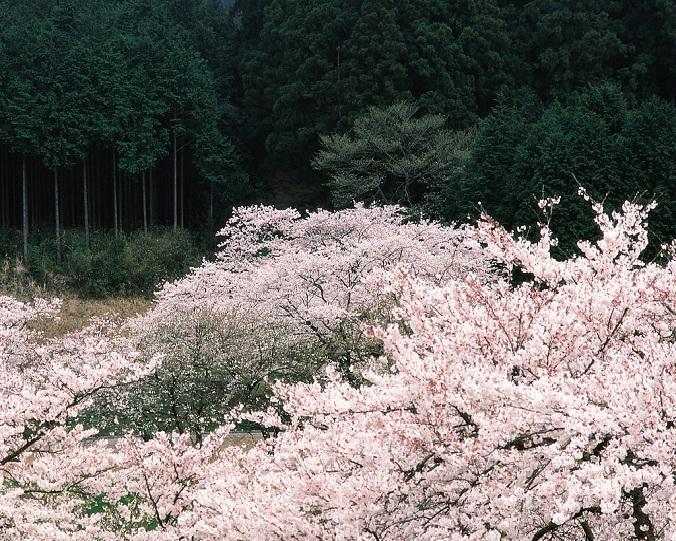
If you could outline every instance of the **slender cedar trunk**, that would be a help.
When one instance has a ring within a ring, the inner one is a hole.
[[[70,197],[67,199],[70,203],[70,216],[66,215],[72,222],[77,214],[77,210],[78,206],[76,202],[77,197],[77,187],[76,187],[78,180],[75,169],[71,168],[69,173],[69,177],[70,182],[66,185],[70,187]],[[67,222],[68,220],[62,216],[62,224]],[[66,193],[68,193],[68,188],[66,188]]]
[[[126,201],[125,186],[125,177],[124,172],[118,169],[118,180],[119,184],[118,189],[118,195],[119,199],[118,203],[119,215],[118,220],[120,232],[125,232],[124,219],[126,217],[125,206]]]
[[[9,150],[4,151],[0,162],[2,165],[0,175],[0,180],[4,187],[4,192],[2,196],[3,200],[3,225],[9,227],[13,225],[14,211],[13,199],[14,195],[13,185],[14,183],[10,181],[11,176],[10,159]]]
[[[32,190],[30,194],[30,223],[37,223],[37,217],[38,197],[37,190]],[[37,176],[35,164],[32,159],[28,165],[31,178],[35,179]]]
[[[99,226],[99,208],[98,199],[99,191],[97,187],[101,185],[100,162],[99,150],[97,146],[92,156],[92,177],[94,180],[92,183],[90,192],[92,229],[96,231]]]
[[[92,181],[88,188],[89,190],[90,224],[92,232],[97,230],[97,198],[96,181],[99,177],[97,166],[97,149],[95,146],[89,160],[90,166],[90,177]]]
[[[184,226],[184,151],[182,148],[180,155],[180,225],[182,229]]]
[[[83,193],[84,215],[85,244],[88,249],[90,242],[90,230],[89,215],[88,192],[88,185],[87,170],[86,157],[83,160]]]
[[[2,225],[5,226],[4,214],[4,210],[6,197],[5,192],[5,186],[6,182],[4,182],[5,168],[5,163],[4,148],[0,146],[0,198],[1,196],[0,204],[0,208]]]
[[[8,189],[5,180],[6,159],[5,158],[4,148],[0,147],[0,220],[3,227],[6,225],[6,219],[5,212],[6,202],[8,198],[7,193]]]
[[[0,202],[0,206],[1,218],[2,226],[5,226],[5,202],[7,198],[5,192],[6,190],[5,185],[8,184],[4,181],[5,179],[5,164],[6,160],[5,157],[4,148],[0,147],[0,195],[1,199]]]
[[[337,102],[338,122],[339,126],[342,121],[341,108],[341,67],[340,46],[338,46],[337,51],[337,71],[338,79],[336,87],[337,91]]]
[[[22,216],[23,238],[23,253],[24,261],[27,261],[28,251],[28,235],[29,231],[28,212],[28,196],[26,162],[26,157],[24,152],[22,155]]]
[[[113,184],[113,215],[114,231],[116,238],[119,234],[118,211],[118,200],[117,179],[117,175],[116,154],[114,149],[113,151],[113,174],[112,178]]]
[[[177,137],[176,128],[174,125],[173,138],[173,229],[176,230],[178,225],[177,190]]]
[[[154,192],[153,185],[153,171],[152,167],[149,171],[149,184],[148,188],[149,192],[149,223],[152,228],[154,221],[154,201],[153,196]]]
[[[106,154],[101,148],[98,155],[97,164],[98,188],[96,192],[97,196],[96,200],[97,212],[97,227],[100,229],[105,229],[109,225],[105,223],[105,211],[109,205],[109,201],[106,196],[104,188],[108,185],[105,181],[105,172],[107,168],[107,164],[105,160]]]
[[[53,170],[54,178],[54,193],[55,215],[56,248],[57,254],[57,263],[60,264],[62,259],[61,256],[61,238],[60,215],[59,192],[59,187],[58,170],[55,166]]]
[[[209,205],[209,209],[208,213],[209,219],[209,225],[213,227],[214,219],[214,209],[213,205],[214,195],[214,183],[210,182]]]
[[[143,222],[144,232],[147,233],[148,229],[147,217],[147,213],[146,206],[147,208],[146,198],[147,200],[146,193],[146,175],[144,170],[142,173],[142,197],[143,213],[142,211],[143,217]]]

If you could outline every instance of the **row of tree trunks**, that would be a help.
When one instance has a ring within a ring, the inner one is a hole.
[[[186,198],[191,195],[186,189],[186,146],[175,132],[173,139],[170,159],[136,175],[125,175],[119,168],[118,157],[103,147],[96,147],[73,168],[54,166],[48,169],[34,156],[26,154],[12,154],[0,146],[0,227],[20,229],[19,252],[24,259],[28,258],[32,231],[41,231],[49,219],[56,241],[56,258],[61,261],[63,253],[63,237],[65,228],[82,227],[85,245],[90,246],[93,231],[112,226],[116,237],[126,228],[142,227],[146,232],[157,223],[159,209],[160,223],[170,224],[174,229],[185,228],[187,215]],[[213,221],[214,207],[214,190],[211,186],[204,202],[209,220]],[[168,168],[172,183],[165,189],[156,182],[156,174],[166,174]],[[49,189],[45,192],[45,182],[51,175],[52,195],[49,203]]]

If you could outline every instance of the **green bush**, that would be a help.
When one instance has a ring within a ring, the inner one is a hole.
[[[18,255],[21,249],[20,240],[20,232],[17,230],[5,228],[0,228],[0,259],[8,259],[13,258]]]
[[[55,240],[51,237],[35,238],[29,246],[27,262],[21,267],[22,275],[18,276],[16,263],[20,248],[20,235],[13,230],[0,231],[0,260],[5,262],[0,268],[2,275],[0,283],[17,285],[21,282],[31,282],[42,288],[58,293],[67,292],[85,297],[100,298],[111,296],[136,296],[151,297],[160,283],[175,279],[188,271],[190,267],[198,264],[204,251],[201,245],[193,239],[188,231],[158,228],[148,232],[134,232],[118,236],[108,233],[92,233],[88,247],[83,233],[79,231],[66,231],[62,237],[61,262],[58,262]]]
[[[94,235],[91,240],[89,248],[86,245],[84,237],[80,232],[68,234],[64,239],[63,259],[60,272],[64,277],[68,286],[82,296],[100,298],[124,293],[126,273],[123,255],[127,240],[123,237],[116,238],[110,235]]]
[[[129,236],[123,250],[122,261],[122,267],[125,271],[124,284],[128,294],[150,297],[161,282],[174,280],[187,272],[190,267],[198,264],[201,259],[197,248],[188,232],[184,230],[159,229],[149,233],[135,233]]]

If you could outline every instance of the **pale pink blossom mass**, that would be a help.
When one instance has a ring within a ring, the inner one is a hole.
[[[181,434],[159,434],[147,443],[130,436],[110,446],[73,422],[99,389],[151,373],[154,364],[139,366],[130,331],[119,333],[104,321],[62,339],[44,340],[25,329],[25,322],[42,314],[53,315],[57,305],[0,299],[0,538],[42,541],[67,539],[149,541],[206,540],[491,540],[676,540],[676,245],[665,246],[661,263],[640,260],[647,243],[648,208],[626,202],[621,212],[609,214],[583,192],[595,212],[601,240],[579,243],[580,255],[564,260],[553,258],[554,235],[544,223],[537,242],[518,237],[484,215],[476,227],[445,227],[429,222],[407,222],[399,208],[356,208],[336,213],[318,211],[303,217],[295,211],[258,207],[240,208],[221,234],[225,240],[215,262],[205,262],[186,278],[164,286],[151,313],[128,326],[136,332],[154,318],[168,317],[172,312],[207,308],[228,313],[244,310],[263,321],[284,319],[296,341],[331,339],[349,322],[358,339],[382,341],[383,356],[359,363],[360,382],[348,381],[338,364],[325,366],[312,383],[276,383],[274,408],[251,416],[280,432],[249,449],[226,444],[235,421],[211,433],[200,447]],[[550,198],[540,204],[546,211],[558,202]],[[516,281],[511,272],[517,267],[526,278]]]

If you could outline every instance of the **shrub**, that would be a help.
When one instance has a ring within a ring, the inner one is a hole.
[[[201,249],[193,240],[190,233],[184,230],[174,231],[168,228],[156,228],[149,232],[133,232],[117,237],[109,233],[98,232],[91,235],[88,247],[83,233],[78,231],[65,231],[62,238],[62,260],[58,263],[55,242],[50,236],[29,244],[27,264],[20,266],[21,273],[16,272],[17,266],[11,258],[4,266],[2,282],[14,292],[32,281],[44,288],[57,292],[74,293],[83,297],[100,298],[111,296],[139,296],[150,298],[162,282],[174,280],[189,271],[190,267],[199,263]],[[13,243],[12,236],[8,235],[7,247]],[[7,248],[8,255],[17,251]]]
[[[190,267],[198,264],[200,260],[198,249],[195,245],[189,232],[185,230],[172,230],[168,228],[158,228],[149,233],[139,232],[130,234],[126,239],[121,258],[121,266],[124,270],[124,278],[121,285],[124,292],[129,295],[136,295],[151,297],[163,282],[176,280],[188,271]]]

